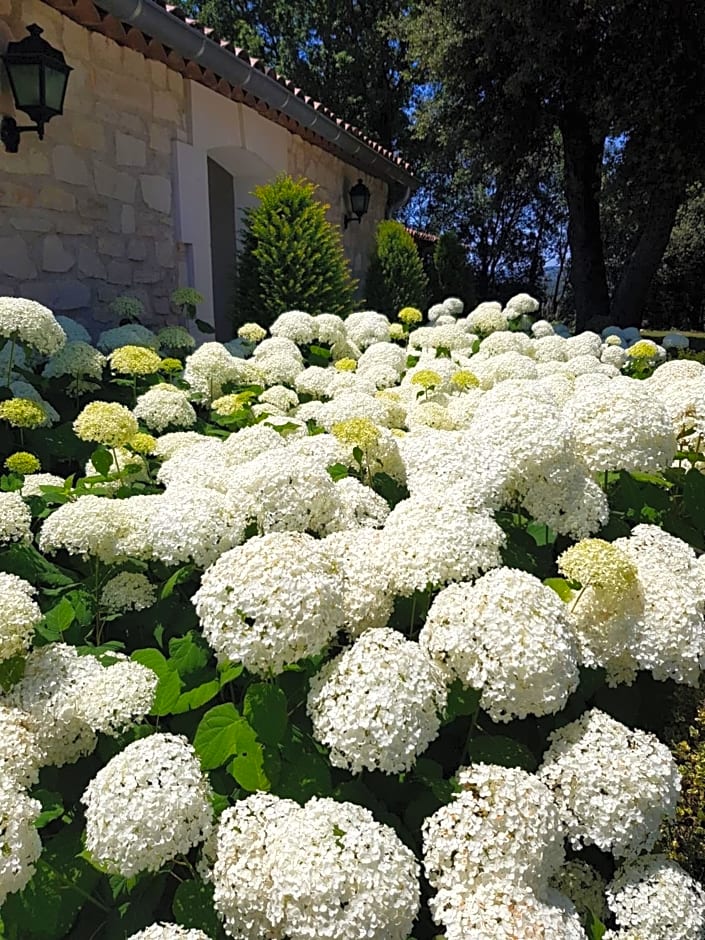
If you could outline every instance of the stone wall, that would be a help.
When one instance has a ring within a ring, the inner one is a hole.
[[[70,75],[63,116],[55,117],[46,127],[44,142],[34,134],[22,134],[18,154],[7,154],[0,146],[0,293],[35,298],[58,312],[74,315],[88,325],[100,326],[111,319],[106,306],[115,296],[126,293],[141,298],[153,323],[169,318],[169,295],[181,278],[179,248],[175,242],[172,209],[172,141],[185,139],[185,93],[183,77],[170,69],[81,26],[37,0],[0,0],[0,52],[8,41],[24,38],[26,26],[36,21],[44,30],[44,38],[61,50],[74,70]],[[4,73],[0,76],[0,114],[13,114],[9,84]],[[26,115],[15,114],[19,124],[27,123]]]
[[[327,212],[327,218],[332,224],[340,226],[345,252],[351,264],[353,275],[359,282],[357,292],[359,299],[364,297],[364,280],[374,243],[376,226],[385,216],[388,188],[384,181],[358,170],[331,154],[309,143],[296,135],[289,134],[288,171],[294,177],[302,176],[318,184],[317,198],[330,206]],[[343,226],[345,214],[350,215],[350,205],[346,194],[360,178],[371,192],[368,212],[359,223],[353,220],[345,230]]]

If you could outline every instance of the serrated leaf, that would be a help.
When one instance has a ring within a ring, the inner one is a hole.
[[[62,816],[64,812],[63,798],[60,793],[40,788],[33,790],[31,794],[32,798],[39,800],[42,806],[42,810],[38,817],[34,821],[35,828],[40,829],[47,825],[50,822]]]
[[[244,668],[242,664],[227,662],[218,666],[219,681],[221,688],[228,683],[238,678],[243,672]]]
[[[238,741],[238,724],[244,721],[232,703],[226,703],[211,708],[202,718],[197,728],[193,743],[204,770],[212,769],[222,766],[232,755],[236,753]]]
[[[175,922],[185,928],[200,930],[210,937],[216,938],[220,933],[220,923],[213,904],[214,886],[205,884],[200,880],[183,881],[177,886],[172,903],[172,912]]]
[[[110,472],[113,461],[112,456],[108,450],[102,447],[97,447],[90,456],[90,462],[98,473],[102,476],[107,476]]]
[[[262,745],[258,742],[256,733],[245,719],[241,719],[236,731],[235,755],[227,767],[228,771],[242,788],[250,792],[261,790],[269,791],[271,787],[270,781],[265,770],[265,761]]]
[[[135,650],[131,655],[131,659],[151,669],[155,672],[159,680],[156,688],[155,697],[150,714],[157,716],[163,716],[171,713],[181,694],[182,684],[179,674],[158,650],[151,648]]]
[[[187,579],[195,569],[194,565],[188,564],[183,566],[173,573],[165,583],[162,589],[160,596],[162,600],[168,598],[173,592],[176,586]]]
[[[567,603],[571,598],[573,593],[573,589],[568,581],[563,578],[555,577],[553,578],[547,578],[543,580],[544,585],[551,588],[560,598],[563,602]]]
[[[601,940],[606,932],[606,927],[598,917],[588,908],[586,917],[585,928],[589,940]]]
[[[185,636],[172,638],[169,642],[169,657],[171,662],[182,677],[205,667],[210,657],[210,651],[203,637],[191,629]]]
[[[331,478],[336,482],[349,476],[349,469],[345,464],[337,463],[327,467],[327,471]]]
[[[44,620],[46,625],[49,630],[59,636],[69,628],[75,619],[75,611],[73,606],[67,597],[63,597],[59,603],[45,613]]]
[[[4,692],[8,692],[24,675],[26,660],[24,656],[19,654],[4,660],[0,661],[0,685]]]
[[[536,768],[538,763],[532,752],[524,745],[515,739],[500,735],[493,736],[483,735],[472,739],[468,746],[468,756],[473,763],[482,763],[493,764],[506,767],[519,767],[529,772],[533,772]]]
[[[248,687],[244,700],[243,709],[243,714],[255,731],[259,740],[266,744],[277,745],[282,741],[288,724],[287,705],[287,700],[283,691],[276,686],[263,683],[254,683]]]
[[[181,714],[191,710],[195,710],[213,699],[219,692],[221,687],[218,680],[212,680],[181,693],[178,699],[171,709],[171,714]]]

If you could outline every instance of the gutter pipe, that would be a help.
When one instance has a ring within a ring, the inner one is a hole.
[[[401,184],[405,189],[418,188],[418,182],[405,169],[378,153],[361,139],[347,131],[333,120],[304,102],[275,79],[249,64],[167,11],[153,0],[94,0],[96,5],[122,22],[130,24],[190,60],[212,71],[233,85],[241,87],[306,128],[310,129],[358,163],[373,175]]]

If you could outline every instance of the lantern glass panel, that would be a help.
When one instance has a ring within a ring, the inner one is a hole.
[[[45,64],[45,104],[48,109],[57,114],[62,113],[68,75],[67,71],[65,67],[56,67],[50,63]]]
[[[18,109],[23,110],[27,107],[35,107],[41,105],[40,68],[35,64],[15,64],[11,65],[9,69]]]

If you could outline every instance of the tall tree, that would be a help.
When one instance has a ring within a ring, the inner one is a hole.
[[[417,0],[412,15],[402,22],[421,79],[428,81],[431,93],[420,108],[419,132],[453,152],[468,150],[509,176],[542,156],[556,131],[560,134],[571,259],[571,277],[579,329],[593,316],[612,317],[624,325],[638,322],[652,277],[657,269],[687,185],[703,172],[705,139],[705,7],[697,0],[568,0],[550,5],[542,0]],[[640,158],[630,161],[632,189],[639,191],[643,209],[618,284],[609,296],[600,214],[605,143],[617,137]]]
[[[408,129],[407,107],[411,96],[406,45],[396,34],[395,23],[407,6],[399,0],[263,0],[182,0],[182,7],[223,36],[243,46],[285,75],[350,123],[359,127],[386,146],[395,147],[404,139]]]

